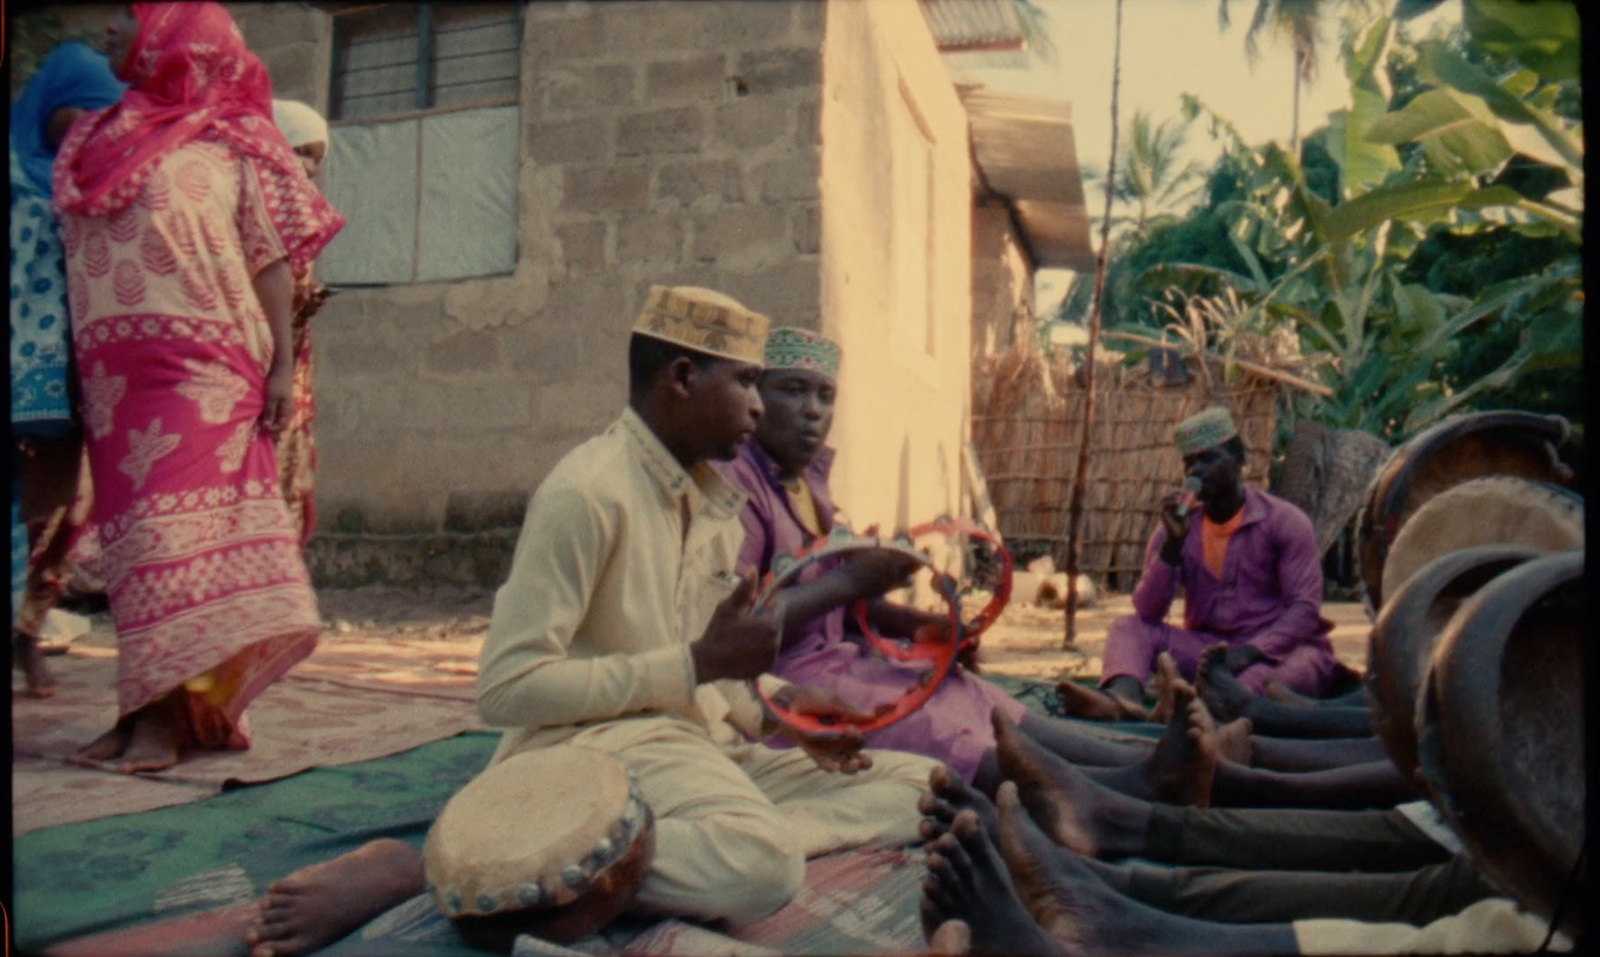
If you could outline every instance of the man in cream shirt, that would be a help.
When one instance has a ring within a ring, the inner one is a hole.
[[[508,581],[499,591],[481,660],[477,700],[486,722],[507,729],[494,759],[563,742],[612,753],[631,770],[656,817],[657,854],[637,902],[646,911],[748,923],[779,909],[801,887],[806,857],[857,845],[900,845],[918,840],[918,804],[935,761],[897,752],[863,752],[860,734],[809,737],[772,724],[747,682],[756,678],[798,710],[824,716],[857,713],[829,691],[787,685],[765,673],[776,657],[781,615],[752,610],[753,582],[733,576],[744,532],[738,517],[745,496],[718,477],[705,460],[734,458],[762,411],[757,389],[768,321],[725,296],[702,289],[653,287],[630,342],[630,405],[607,431],[576,449],[559,462],[531,500]],[[801,747],[777,750],[758,743],[780,730]]]

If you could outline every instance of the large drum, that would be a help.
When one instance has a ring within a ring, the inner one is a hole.
[[[1399,576],[1384,576],[1392,545],[1408,520],[1435,496],[1473,479],[1508,476],[1579,491],[1578,450],[1569,424],[1563,418],[1519,412],[1485,412],[1451,417],[1419,433],[1391,454],[1369,487],[1357,524],[1359,574],[1370,613],[1377,614],[1390,585],[1397,585]],[[1409,562],[1412,571],[1453,549],[1413,538]],[[1469,544],[1491,544],[1495,539],[1479,539]]]
[[[1455,552],[1433,560],[1395,590],[1378,616],[1369,636],[1367,666],[1362,678],[1376,729],[1388,755],[1403,775],[1419,780],[1416,731],[1416,703],[1437,639],[1462,603],[1495,577],[1540,554],[1537,550],[1518,546],[1484,546]]]
[[[1560,907],[1563,931],[1574,937],[1581,933],[1584,904],[1575,898],[1578,867],[1585,836],[1586,762],[1584,724],[1584,610],[1583,551],[1576,550],[1531,559],[1486,583],[1455,614],[1437,642],[1419,699],[1417,724],[1420,769],[1430,796],[1487,874],[1518,901],[1548,919]]]
[[[424,853],[427,882],[434,901],[474,947],[509,953],[519,933],[561,943],[587,937],[625,911],[636,897],[652,862],[655,846],[653,816],[627,769],[611,754],[574,746],[557,746],[518,754],[488,768],[448,801],[429,833]]]

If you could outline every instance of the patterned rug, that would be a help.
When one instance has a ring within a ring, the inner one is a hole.
[[[110,728],[116,719],[115,651],[96,647],[74,647],[68,655],[51,660],[60,685],[55,697],[41,700],[13,696],[13,833],[187,803],[217,795],[226,784],[271,781],[315,767],[354,763],[400,752],[482,726],[470,691],[474,678],[457,670],[465,645],[446,642],[391,643],[325,641],[317,652],[256,699],[248,713],[253,742],[249,751],[196,754],[169,771],[132,777],[72,764],[66,760],[76,749]],[[476,657],[475,643],[466,654]]]

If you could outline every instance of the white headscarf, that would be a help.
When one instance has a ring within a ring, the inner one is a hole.
[[[310,106],[298,101],[273,99],[274,121],[293,149],[315,142],[329,143],[328,125],[324,118]]]

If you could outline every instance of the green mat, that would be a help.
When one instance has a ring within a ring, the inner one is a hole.
[[[485,767],[499,738],[497,733],[469,733],[380,759],[346,766],[314,769],[280,781],[238,788],[197,803],[36,831],[15,839],[15,946],[27,953],[59,941],[244,902],[259,896],[271,882],[298,869],[343,854],[379,837],[396,838],[421,849],[429,827],[448,798]],[[449,953],[435,945],[427,952],[444,957]],[[482,954],[461,945],[461,957]]]
[[[15,839],[15,945],[26,953],[66,940],[254,901],[271,882],[303,867],[341,855],[382,836],[402,840],[421,850],[428,830],[447,799],[485,768],[499,737],[497,733],[469,733],[373,761],[311,770],[279,781],[235,788],[201,802],[35,831]],[[337,957],[378,951],[404,957],[401,951],[440,957],[478,957],[429,906],[391,916],[380,939],[363,939],[359,931],[323,952]],[[1042,716],[1058,715],[1053,684],[1000,675],[984,675]],[[1097,723],[1099,729],[1158,737],[1161,726],[1127,722]],[[397,921],[410,927],[387,928]]]

